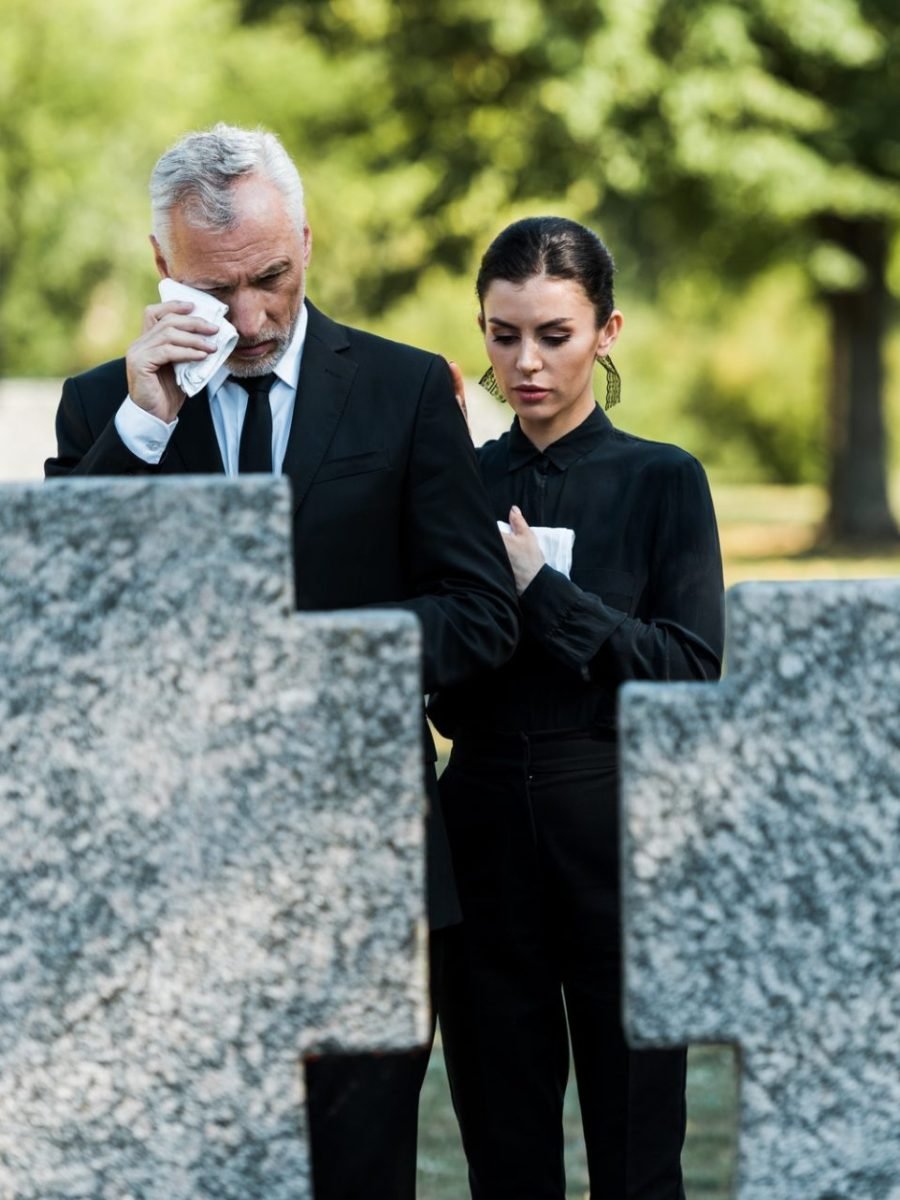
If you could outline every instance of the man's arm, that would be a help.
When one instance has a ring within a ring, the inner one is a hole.
[[[173,301],[148,306],[144,311],[142,333],[129,348],[124,362],[112,363],[82,378],[90,379],[91,398],[84,396],[77,378],[65,382],[56,422],[58,454],[45,462],[45,477],[78,474],[135,474],[152,472],[163,453],[185,398],[175,380],[173,363],[202,360],[216,345],[211,339],[216,327],[207,321],[191,316],[191,303]],[[130,414],[117,415],[126,398]],[[151,430],[158,428],[158,446]]]
[[[127,389],[122,361],[108,364],[94,372],[88,383],[83,382],[84,377],[65,380],[56,419],[57,455],[45,461],[44,470],[46,478],[75,475],[129,475],[155,472],[156,468],[133,453],[124,443],[116,427],[115,417]]]
[[[478,468],[468,429],[454,397],[449,369],[442,359],[434,359],[424,380],[408,467],[405,508],[403,516],[410,599],[400,606],[414,613],[422,623],[424,691],[431,692],[463,682],[479,672],[496,668],[512,655],[518,635],[518,609],[511,570]]]

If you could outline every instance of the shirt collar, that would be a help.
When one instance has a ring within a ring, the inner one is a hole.
[[[508,470],[513,471],[529,463],[535,458],[546,457],[558,470],[565,470],[587,454],[601,438],[605,437],[614,427],[603,410],[596,406],[580,425],[546,447],[542,453],[523,432],[516,416],[510,431]]]
[[[304,302],[301,307],[291,340],[273,370],[277,378],[296,391],[308,323],[308,311]],[[223,364],[210,380],[208,386],[208,394],[213,397],[227,380],[230,373],[227,364]]]

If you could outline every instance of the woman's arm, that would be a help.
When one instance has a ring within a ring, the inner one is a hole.
[[[632,617],[543,564],[521,593],[520,604],[524,627],[558,660],[566,664],[584,680],[605,680],[617,684],[628,679],[684,680],[711,680],[719,677],[724,641],[723,585],[720,548],[712,502],[705,474],[698,461],[686,455],[671,463],[658,483],[658,515],[648,550],[647,594],[639,606],[643,616]],[[516,552],[508,535],[505,539],[511,559]]]

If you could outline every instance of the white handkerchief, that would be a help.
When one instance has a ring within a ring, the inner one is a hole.
[[[536,537],[547,564],[569,578],[570,575],[575,535],[573,530],[565,527],[531,527]],[[511,532],[510,524],[498,520],[498,526],[502,532]]]
[[[198,393],[209,381],[232,352],[238,341],[239,335],[233,325],[224,318],[228,307],[209,294],[177,282],[168,277],[159,282],[159,294],[163,301],[189,301],[195,305],[192,314],[219,326],[218,332],[215,336],[216,349],[202,360],[174,364],[176,381],[186,396],[191,397]]]

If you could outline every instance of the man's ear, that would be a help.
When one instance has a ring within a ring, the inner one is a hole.
[[[312,233],[311,228],[308,223],[305,223],[303,229],[303,240],[304,248],[303,253],[304,269],[308,268],[311,257],[312,247]]]
[[[168,277],[170,273],[166,261],[161,248],[155,236],[151,234],[149,239],[154,252],[154,259],[160,278],[164,278]]]

